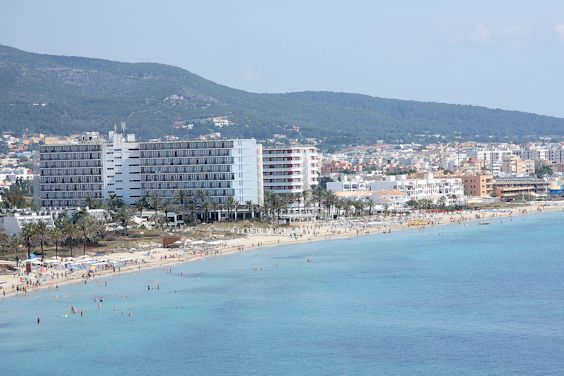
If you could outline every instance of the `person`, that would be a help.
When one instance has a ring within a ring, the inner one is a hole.
[[[40,324],[40,319],[38,316],[37,320],[37,324]]]

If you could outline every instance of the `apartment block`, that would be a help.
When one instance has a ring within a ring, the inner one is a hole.
[[[464,189],[464,193],[466,196],[477,197],[490,197],[493,193],[493,175],[466,175],[461,177]]]
[[[311,146],[287,146],[289,147],[271,148],[264,148],[262,154],[263,178],[264,189],[272,191],[276,193],[300,193],[314,186],[318,185],[318,181],[320,172],[320,164],[318,152],[316,148]]]
[[[51,145],[40,146],[36,160],[36,167],[39,171],[35,185],[35,191],[36,199],[42,207],[74,207],[82,205],[85,199],[89,197],[100,199],[104,197],[103,157],[103,142],[97,133],[88,133],[77,142],[73,144]]]
[[[143,196],[153,193],[168,201],[173,201],[176,193],[181,190],[186,191],[189,196],[197,197],[199,191],[205,191],[208,202],[223,203],[231,196],[241,203],[248,201],[255,203],[262,203],[261,191],[260,187],[262,183],[260,174],[258,153],[260,148],[254,139],[238,139],[234,140],[177,141],[165,142],[140,142],[140,162],[141,192]]]
[[[82,206],[88,197],[103,199],[115,195],[128,204],[133,204],[142,197],[155,193],[165,201],[174,201],[177,191],[184,190],[189,196],[197,197],[199,191],[205,192],[207,202],[222,203],[232,196],[240,203],[248,201],[261,204],[263,200],[262,177],[262,149],[254,139],[179,141],[162,142],[158,141],[138,142],[134,135],[110,131],[108,140],[103,139],[96,133],[89,133],[74,143],[41,146],[36,159],[38,174],[36,197],[42,207],[73,207]]]

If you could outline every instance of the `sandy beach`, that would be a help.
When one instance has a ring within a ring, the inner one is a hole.
[[[128,252],[115,253],[88,259],[98,261],[105,266],[91,271],[83,269],[72,272],[68,269],[55,269],[47,267],[37,267],[27,277],[22,268],[16,273],[0,276],[0,299],[15,296],[24,296],[40,289],[56,289],[63,284],[74,283],[87,283],[102,276],[139,271],[156,268],[169,268],[176,264],[193,261],[208,257],[215,257],[267,247],[316,241],[349,238],[379,233],[387,233],[412,228],[465,223],[471,221],[487,221],[492,219],[525,215],[553,211],[560,211],[564,209],[564,202],[549,202],[515,208],[493,209],[471,211],[431,213],[419,212],[401,216],[379,216],[318,221],[305,223],[297,223],[287,227],[272,229],[257,228],[240,234],[239,238],[227,240],[216,245],[190,245],[184,244],[178,248],[154,248]],[[113,265],[107,260],[111,258]]]

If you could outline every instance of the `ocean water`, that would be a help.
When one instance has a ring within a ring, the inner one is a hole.
[[[564,373],[564,212],[493,221],[489,227],[474,223],[367,236],[348,240],[327,241],[271,248],[174,266],[172,274],[159,270],[101,278],[86,285],[67,285],[56,291],[34,292],[23,298],[0,300],[0,375],[398,375],[554,375]],[[70,306],[83,308],[84,316],[70,314]],[[94,301],[95,296],[104,298],[100,309]],[[161,289],[146,289],[156,281]]]

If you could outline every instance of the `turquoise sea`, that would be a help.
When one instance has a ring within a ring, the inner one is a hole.
[[[367,236],[348,240],[327,241],[271,248],[199,261],[174,267],[171,274],[162,269],[102,278],[84,285],[67,285],[56,291],[40,291],[21,298],[0,300],[0,375],[410,375],[555,375],[564,373],[564,212],[492,221],[488,227],[474,223]],[[84,316],[70,314],[70,306],[83,308]],[[147,289],[155,280],[160,283],[160,289]],[[101,309],[93,300],[102,296]]]

